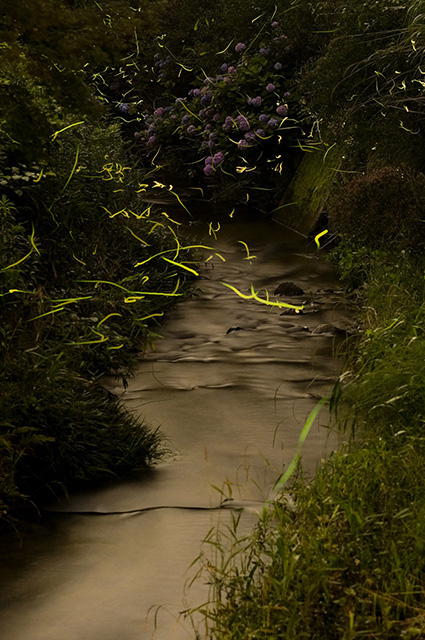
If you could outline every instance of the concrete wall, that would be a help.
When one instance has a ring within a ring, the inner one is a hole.
[[[306,152],[297,169],[278,207],[273,214],[274,219],[292,228],[303,235],[308,236],[317,226],[321,215],[325,210],[326,202],[331,191],[336,182],[342,159],[337,147],[331,147],[327,151],[315,150]]]

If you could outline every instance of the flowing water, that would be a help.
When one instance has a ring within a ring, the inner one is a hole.
[[[211,527],[230,524],[233,513],[241,512],[241,531],[250,530],[265,500],[273,496],[272,486],[294,455],[303,424],[320,397],[329,392],[338,369],[333,353],[334,336],[324,323],[342,325],[341,302],[337,281],[330,265],[319,258],[315,244],[269,220],[260,222],[222,223],[217,239],[208,235],[208,225],[196,226],[197,240],[215,246],[225,261],[216,256],[203,268],[199,293],[174,308],[161,328],[155,350],[144,356],[126,390],[119,381],[112,390],[121,395],[123,402],[153,426],[160,426],[175,454],[152,469],[100,487],[80,492],[53,506],[45,524],[39,526],[19,549],[12,544],[1,566],[0,601],[0,640],[143,640],[151,637],[161,640],[195,638],[191,622],[178,612],[207,600],[209,590],[201,578],[185,592],[185,587],[200,566],[188,567],[200,552],[201,542]],[[264,298],[266,289],[272,294],[281,281],[292,281],[306,292],[301,297],[278,298],[294,304],[307,300],[303,315],[290,315],[277,308],[242,298],[222,284],[223,280],[247,294],[252,283]],[[328,437],[326,409],[322,411],[303,447],[303,466],[310,474],[336,440]],[[248,245],[251,258],[240,240]]]

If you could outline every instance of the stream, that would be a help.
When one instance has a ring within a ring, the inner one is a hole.
[[[44,523],[36,526],[19,547],[14,541],[0,566],[0,640],[182,640],[197,637],[190,619],[178,613],[209,599],[205,576],[188,586],[200,565],[189,566],[200,553],[201,543],[211,527],[231,525],[233,514],[240,514],[240,532],[251,530],[265,501],[273,497],[273,485],[295,453],[302,426],[319,399],[329,392],[339,370],[333,352],[335,337],[332,327],[348,324],[336,275],[311,242],[271,220],[235,222],[226,217],[216,238],[208,234],[208,223],[190,225],[196,241],[216,247],[225,261],[216,256],[203,267],[197,294],[173,308],[158,331],[162,337],[155,340],[156,349],[144,356],[125,390],[121,381],[111,382],[111,391],[120,395],[124,404],[166,435],[172,455],[151,469],[77,493],[50,507]],[[222,284],[223,280],[247,294],[251,285],[264,296],[265,288],[272,294],[281,282],[293,282],[305,292],[302,296],[276,298],[296,305],[307,300],[303,314],[292,315],[284,310],[242,298]],[[328,416],[324,407],[311,430],[302,450],[303,469],[312,475],[319,461],[336,445],[336,438],[326,427]]]

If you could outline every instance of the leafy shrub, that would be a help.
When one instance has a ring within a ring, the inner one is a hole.
[[[121,406],[117,398],[103,389],[96,383],[85,380],[68,368],[61,358],[46,358],[39,348],[30,353],[7,361],[3,377],[0,405],[0,441],[2,448],[0,459],[0,502],[3,506],[3,517],[11,515],[19,508],[64,494],[68,490],[84,483],[143,467],[160,457],[164,452],[159,433],[149,429]]]
[[[415,174],[409,171],[387,167],[365,175],[356,177],[340,188],[330,204],[330,219],[333,229],[342,235],[349,241],[364,245],[369,248],[384,249],[395,248],[418,252],[425,248],[425,224],[424,220],[425,202],[425,174]]]
[[[230,182],[264,189],[266,165],[268,176],[273,176],[272,169],[279,173],[279,182],[284,183],[289,173],[289,148],[300,132],[294,111],[293,83],[286,76],[287,64],[286,59],[292,48],[290,40],[278,22],[264,18],[262,28],[258,27],[260,37],[248,42],[239,42],[228,47],[223,62],[217,62],[213,75],[202,75],[202,57],[195,64],[197,75],[186,96],[173,99],[172,103],[159,106],[152,113],[144,115],[145,127],[136,133],[142,155],[147,153],[157,162],[167,166],[174,173],[184,165],[190,177],[208,178],[208,184]],[[171,64],[170,56],[159,54],[155,65],[160,81],[164,73],[163,69]]]

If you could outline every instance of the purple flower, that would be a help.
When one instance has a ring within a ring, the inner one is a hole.
[[[166,112],[164,108],[162,107],[158,107],[154,112],[154,116],[158,117],[162,117]]]
[[[276,62],[278,63],[275,63],[274,68],[273,66],[274,70],[279,71],[282,69],[282,64],[280,62]]]
[[[204,85],[209,84],[213,82],[213,78],[211,77],[206,77],[203,82]]]
[[[228,69],[228,73],[232,74],[236,73],[236,68],[234,66],[230,66]]]
[[[123,113],[129,113],[130,109],[130,107],[128,103],[120,103],[118,106],[118,110]]]
[[[266,47],[261,47],[259,51],[263,56],[268,56],[271,52],[271,50],[270,49]]]
[[[228,70],[228,65],[225,63],[223,63],[220,68],[223,73],[226,73]]]
[[[250,129],[250,125],[248,120],[245,116],[241,115],[238,115],[236,119],[237,127],[238,125],[239,130],[243,131],[247,131]]]
[[[275,128],[278,124],[278,122],[275,118],[271,118],[268,122],[268,124],[271,128]]]
[[[240,139],[238,143],[238,148],[241,150],[245,150],[249,145],[247,141],[244,139]]]
[[[213,158],[212,156],[208,156],[208,157],[204,159],[206,160],[204,162],[205,166],[210,165],[213,163]]]
[[[268,120],[268,116],[265,114],[261,114],[258,119],[259,119],[260,122],[267,122]]]
[[[219,82],[223,81],[224,79],[225,78],[221,75],[217,75],[216,77],[216,81]]]
[[[208,132],[210,132],[211,131],[213,127],[212,124],[207,124],[205,127],[205,131]]]
[[[255,132],[258,137],[263,138],[264,138],[266,134],[265,133],[264,129],[260,129],[262,128],[258,129],[257,128],[256,132]]]
[[[201,98],[201,103],[204,105],[206,105],[210,103],[212,98],[212,93],[213,92],[209,91]]]
[[[224,161],[224,154],[220,151],[216,153],[215,153],[213,158],[213,162],[216,166],[220,164]]]
[[[211,164],[207,164],[203,169],[204,174],[208,176],[213,174],[214,173],[214,169],[212,165]]]
[[[212,118],[215,123],[217,123],[219,121],[221,117],[219,113],[215,113]]]
[[[135,138],[137,139],[140,138],[142,134],[139,132],[137,131],[133,133],[134,137]]]
[[[193,125],[189,125],[186,130],[189,135],[191,135],[196,132],[196,127]]]
[[[247,103],[251,106],[255,107],[259,107],[261,105],[262,99],[260,96],[258,96],[254,98],[248,98]]]
[[[278,21],[274,21],[271,23],[271,27],[273,28],[277,28],[279,26],[279,22]]]
[[[187,114],[186,114],[182,117],[181,122],[183,124],[187,124],[189,122],[190,118],[191,117]]]
[[[254,133],[252,131],[248,131],[244,136],[245,140],[249,142],[253,142],[256,138]]]
[[[224,82],[228,84],[232,82],[232,78],[228,77],[230,76],[225,76],[224,78]]]
[[[281,116],[283,117],[287,115],[288,113],[288,109],[286,105],[279,105],[276,109],[276,113]]]
[[[150,146],[154,146],[156,142],[156,136],[152,135],[154,136],[150,136],[147,142],[147,145]]]
[[[216,143],[214,139],[210,139],[207,144],[208,147],[211,151],[216,145]]]
[[[276,87],[274,84],[270,83],[266,86],[266,90],[269,92],[271,92],[275,91]]]
[[[283,97],[287,97],[286,98],[291,96],[291,93],[288,91],[286,91],[283,95]]]
[[[242,52],[246,49],[246,45],[243,43],[238,43],[235,47],[235,51],[238,53]]]
[[[234,125],[233,119],[229,116],[228,115],[225,119],[223,126],[222,124],[222,129],[226,132],[230,132],[233,127],[233,123]]]

